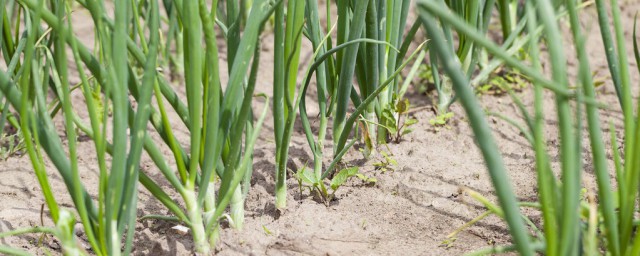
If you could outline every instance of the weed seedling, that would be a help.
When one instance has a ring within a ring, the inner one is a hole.
[[[411,105],[408,99],[401,100],[395,99],[395,96],[393,102],[389,106],[383,110],[383,116],[385,117],[386,123],[384,124],[390,136],[394,142],[399,143],[401,139],[401,137],[413,131],[413,130],[409,127],[418,123],[418,119],[410,118],[408,115]]]
[[[448,112],[446,113],[440,114],[435,117],[436,118],[430,119],[429,123],[433,126],[437,128],[441,127],[445,127],[447,125],[448,121],[454,117],[454,113],[452,112]]]
[[[273,235],[273,232],[269,229],[268,229],[266,225],[262,225],[263,230],[266,235],[268,236]]]
[[[357,178],[361,180],[367,185],[371,186],[376,184],[378,180],[376,178],[365,176],[365,175],[361,173],[357,173],[356,176]]]
[[[506,71],[502,70],[498,70],[492,74],[487,82],[477,87],[476,88],[476,93],[480,95],[486,94],[491,95],[503,95],[510,90],[518,92],[522,91],[529,84],[529,80],[525,76],[518,72],[514,70],[510,70]]]
[[[387,152],[381,151],[381,154],[383,158],[382,161],[372,164],[377,168],[375,169],[380,170],[384,173],[390,170],[392,171],[396,170],[394,169],[398,164],[398,162],[390,156]]]
[[[312,170],[304,167],[293,175],[298,181],[301,193],[303,188],[308,188],[312,193],[315,191],[324,204],[328,206],[331,201],[335,198],[335,192],[351,178],[356,177],[361,180],[366,184],[376,184],[377,179],[368,177],[359,172],[359,167],[351,167],[343,169],[336,174],[331,180],[329,185],[330,191],[325,183],[321,179],[317,179]]]
[[[0,135],[0,159],[5,160],[12,156],[21,154],[25,147],[24,139],[19,133],[8,135],[4,133]]]

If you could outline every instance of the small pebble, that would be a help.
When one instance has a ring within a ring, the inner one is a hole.
[[[82,237],[84,234],[84,228],[82,224],[83,223],[76,223],[74,226],[74,234],[79,237]]]

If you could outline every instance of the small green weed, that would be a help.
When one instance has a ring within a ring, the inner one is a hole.
[[[391,138],[394,142],[399,143],[402,137],[403,136],[413,131],[410,127],[418,123],[418,119],[411,118],[408,116],[411,105],[408,99],[400,100],[396,99],[395,95],[393,102],[386,108],[383,111],[384,120],[386,120],[386,124],[383,124],[387,130]]]
[[[273,235],[273,232],[269,229],[268,229],[266,225],[262,225],[263,230],[266,235],[268,236]]]
[[[503,95],[505,94],[509,91],[507,90],[520,91],[525,88],[529,84],[529,80],[522,74],[515,70],[506,70],[502,69],[495,72],[490,76],[486,83],[481,85],[476,88],[476,93],[480,95],[484,94],[495,95]]]
[[[375,184],[377,179],[368,177],[359,172],[359,167],[351,167],[343,169],[336,174],[331,180],[329,184],[330,191],[323,180],[315,176],[313,170],[304,167],[293,176],[298,180],[300,191],[302,192],[303,188],[308,188],[313,194],[314,190],[326,206],[335,198],[336,191],[347,182],[350,178],[355,177],[359,179],[368,185]]]
[[[24,139],[20,133],[10,134],[2,133],[0,136],[0,159],[5,160],[12,156],[19,155],[21,154],[25,147]]]
[[[426,93],[429,89],[429,85],[435,84],[434,83],[434,75],[429,65],[425,64],[422,64],[419,68],[418,73],[418,77],[420,82],[417,85],[416,89],[418,93],[422,94]]]
[[[376,178],[365,176],[365,175],[361,173],[358,173],[354,176],[361,180],[367,185],[372,185],[376,184],[378,180]]]
[[[450,119],[451,119],[454,117],[454,113],[452,112],[448,112],[446,113],[440,114],[435,117],[436,118],[430,119],[429,123],[436,128],[446,126],[446,125]]]
[[[393,171],[394,171],[396,166],[398,166],[398,162],[390,156],[387,152],[381,151],[381,154],[383,158],[382,161],[373,164],[377,170],[381,170],[382,172]]]

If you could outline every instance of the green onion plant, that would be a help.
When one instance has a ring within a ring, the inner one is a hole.
[[[47,154],[63,178],[71,196],[93,252],[99,255],[112,255],[129,254],[131,248],[136,217],[137,188],[143,139],[147,136],[146,127],[150,113],[148,106],[150,100],[152,84],[156,76],[156,62],[155,53],[140,66],[141,86],[147,86],[139,100],[140,105],[134,113],[129,113],[127,82],[129,78],[125,40],[111,40],[120,36],[127,38],[128,6],[124,0],[114,3],[118,14],[114,16],[112,34],[101,37],[100,42],[103,47],[100,54],[107,66],[95,66],[100,72],[100,82],[110,87],[104,98],[113,104],[112,120],[100,120],[89,83],[81,67],[82,87],[91,121],[91,131],[95,134],[105,134],[94,141],[100,172],[100,185],[97,206],[87,192],[80,178],[77,156],[77,127],[75,122],[78,118],[71,101],[67,49],[72,48],[72,58],[80,65],[79,44],[72,35],[72,25],[67,16],[71,8],[66,1],[50,1],[46,3],[41,0],[20,2],[18,12],[24,16],[25,31],[20,40],[25,43],[23,48],[11,48],[8,38],[1,38],[7,47],[8,59],[18,62],[18,72],[0,72],[0,86],[13,108],[19,110],[21,131],[24,135],[28,154],[32,163],[56,228],[53,232],[62,242],[65,253],[72,255],[84,254],[76,242],[72,227],[77,220],[65,209],[60,208],[51,190],[45,168],[42,150]],[[61,103],[69,154],[65,154],[62,140],[54,128],[46,97],[48,91],[53,92]],[[149,29],[149,45],[152,51],[157,48],[159,22],[157,15],[146,23]],[[21,20],[19,15],[14,19],[3,19],[10,26],[3,26],[3,33],[11,33],[10,23],[19,24]],[[112,126],[112,143],[106,142],[106,125]],[[107,144],[113,156],[109,168],[106,163]],[[39,26],[41,21],[48,23],[52,29],[49,33]],[[150,4],[148,12],[157,13],[159,8],[157,4]],[[20,31],[20,26],[16,25],[15,32]],[[20,55],[25,57],[20,64]]]
[[[3,55],[7,63],[16,63],[14,69],[0,71],[0,90],[14,109],[20,112],[19,126],[25,137],[27,149],[56,227],[52,229],[38,228],[18,232],[40,232],[53,233],[61,240],[65,251],[71,255],[84,254],[74,241],[73,228],[74,218],[58,205],[48,183],[43,152],[49,157],[64,180],[91,245],[92,253],[100,255],[130,254],[136,219],[138,182],[171,211],[173,216],[147,216],[172,219],[190,228],[195,252],[208,255],[217,240],[218,224],[230,204],[229,222],[236,227],[242,226],[244,199],[249,188],[253,148],[267,109],[263,110],[255,123],[252,108],[254,90],[258,72],[260,35],[265,22],[272,14],[278,1],[254,1],[242,31],[216,19],[218,0],[209,5],[206,1],[164,1],[164,9],[168,12],[169,33],[176,39],[166,41],[166,51],[178,46],[183,54],[173,54],[184,68],[185,103],[163,75],[158,58],[162,40],[167,37],[161,27],[160,1],[116,1],[113,15],[108,15],[103,0],[85,0],[74,2],[88,11],[96,32],[96,48],[92,51],[75,37],[70,19],[71,8],[68,1],[16,0],[17,15],[3,15],[14,10],[2,0],[2,33]],[[100,173],[100,183],[97,201],[91,198],[80,180],[77,153],[78,130],[93,139]],[[224,87],[220,78],[217,32],[237,29],[234,35],[225,34],[228,44],[235,46],[234,56],[229,58],[229,79]],[[65,153],[62,140],[53,125],[48,92],[52,92],[61,107],[69,153]],[[143,149],[174,191],[166,191],[147,173],[139,170]],[[190,132],[188,145],[180,145],[173,131],[176,123],[168,118],[169,111],[175,112]],[[81,80],[79,85],[70,84],[68,59],[73,59]],[[160,150],[160,145],[170,148],[176,163],[171,167]],[[82,102],[72,101],[70,91],[76,88],[82,91]],[[80,118],[77,111],[86,111],[89,115],[89,124]],[[150,132],[156,132],[162,139],[161,143],[151,139]],[[171,198],[170,193],[179,193],[181,202]]]
[[[274,31],[275,36],[274,45],[274,74],[273,93],[274,101],[273,105],[274,125],[274,130],[276,142],[276,184],[275,188],[276,202],[276,208],[281,209],[286,207],[287,187],[286,183],[287,177],[287,167],[289,146],[297,113],[297,107],[300,101],[298,99],[304,95],[300,93],[296,95],[301,46],[305,12],[305,1],[290,0],[286,2],[286,16],[285,13],[285,2],[283,1],[276,7]]]
[[[405,55],[419,28],[419,21],[415,20],[410,30],[405,34],[411,4],[409,0],[382,1],[374,0],[369,3],[365,18],[365,29],[362,33],[362,37],[387,43],[385,44],[361,43],[356,55],[356,78],[358,85],[360,101],[370,96],[377,88],[380,82],[388,79],[404,61]],[[391,85],[386,87],[373,103],[368,105],[364,114],[363,137],[366,143],[365,155],[369,155],[374,150],[376,144],[385,144],[389,138],[389,126],[397,126],[391,119],[398,118],[398,113],[391,111],[392,118],[383,113],[392,109],[395,103],[393,99],[399,92],[399,79],[395,78]],[[339,32],[338,37],[338,43],[342,43]],[[338,17],[339,26],[342,17]],[[341,108],[341,101],[336,107]],[[353,103],[358,105],[357,100]]]
[[[442,0],[437,2],[450,14],[459,16],[470,26],[483,35],[488,35],[493,26],[494,11],[497,11],[497,16],[502,38],[501,47],[511,56],[527,57],[521,56],[523,47],[532,38],[523,34],[526,24],[526,19],[522,19],[523,7],[519,0],[493,0],[465,2]],[[446,38],[449,47],[455,54],[457,59],[461,64],[468,78],[472,80],[471,84],[474,88],[483,85],[490,77],[504,63],[498,59],[489,59],[486,51],[480,47],[465,34],[445,22],[441,22],[438,27]],[[428,70],[430,70],[437,96],[435,109],[439,116],[449,112],[449,108],[457,99],[452,89],[450,78],[441,74],[440,65],[436,62],[430,62]],[[434,51],[429,51],[429,59],[436,59],[438,54]]]
[[[301,122],[313,155],[313,166],[311,170],[304,167],[298,170],[296,176],[300,182],[310,186],[326,199],[331,197],[323,180],[335,174],[337,165],[347,151],[356,141],[347,142],[352,130],[361,124],[366,156],[373,152],[378,126],[378,117],[383,112],[379,100],[384,95],[397,90],[398,76],[405,67],[418,56],[424,57],[424,44],[405,59],[411,40],[401,38],[405,25],[409,1],[372,1],[343,1],[337,3],[338,13],[337,21],[334,25],[329,11],[327,15],[326,31],[319,22],[319,8],[316,1],[308,1],[305,17],[307,22],[303,32],[313,46],[313,63],[308,67],[299,104]],[[313,131],[307,109],[307,91],[313,77],[316,82],[317,101],[319,109],[317,135]],[[325,143],[329,126],[329,120],[333,115],[333,155],[331,163],[327,166],[323,166]],[[339,171],[331,182],[334,192],[339,186],[341,177],[356,175],[358,169],[346,168]],[[385,19],[386,15],[395,16],[393,26],[387,27],[374,25]],[[379,13],[378,9],[386,10],[388,4],[395,4],[404,10],[402,14],[384,11]],[[413,38],[419,26],[414,26],[407,38]],[[349,115],[349,103],[356,109]],[[331,36],[336,28],[337,39]],[[326,8],[331,9],[328,1]],[[357,81],[358,87],[352,84]]]
[[[334,148],[333,162],[338,162],[346,151],[345,145],[354,123],[349,123],[347,117],[349,104],[359,108],[363,102],[370,98],[363,113],[356,115],[361,120],[367,120],[363,138],[366,145],[364,155],[368,155],[373,151],[378,121],[377,117],[382,111],[378,100],[396,89],[399,66],[406,66],[404,58],[411,40],[402,38],[408,14],[410,1],[338,1],[337,6],[338,16],[336,24],[332,24],[331,3],[327,2],[327,22],[323,29],[320,18],[318,3],[314,1],[289,1],[287,6],[285,20],[284,9],[276,9],[274,79],[274,126],[276,141],[276,160],[277,164],[276,177],[276,207],[281,208],[286,207],[286,165],[288,158],[288,147],[298,108],[306,135],[314,156],[314,181],[321,181],[323,174],[323,150],[329,124],[329,118],[333,117],[332,131]],[[311,129],[307,112],[306,95],[309,84],[315,73],[317,100],[320,112],[317,140]],[[296,95],[301,41],[303,37],[307,38],[313,46],[313,63],[308,67],[303,88]],[[380,93],[376,91],[381,83],[389,80]],[[386,19],[393,21],[384,26],[377,26]],[[401,13],[392,12],[392,8],[401,8]],[[415,26],[409,34],[415,34],[419,26]],[[332,38],[333,28],[337,28],[336,38]],[[358,87],[353,86],[354,81],[358,82]],[[346,142],[339,142],[343,136]]]
[[[464,18],[447,12],[442,6],[430,1],[419,1],[419,11],[442,68],[452,80],[452,84],[466,112],[487,165],[493,184],[498,196],[500,215],[507,221],[514,245],[490,248],[476,253],[481,254],[515,251],[522,255],[533,255],[537,252],[547,255],[635,255],[640,253],[640,237],[633,232],[635,218],[638,182],[640,175],[640,162],[637,151],[640,146],[637,112],[633,110],[629,69],[618,1],[612,0],[608,5],[602,0],[595,1],[605,46],[604,50],[622,108],[624,124],[624,157],[618,150],[617,139],[612,125],[611,140],[615,169],[609,170],[607,161],[605,141],[598,111],[600,107],[596,99],[595,87],[585,47],[585,37],[578,18],[579,2],[565,0],[561,6],[556,0],[526,1],[524,12],[527,34],[533,38],[526,47],[531,56],[531,61],[527,63],[511,56],[505,49],[486,39],[481,31],[465,22]],[[525,219],[521,213],[506,173],[506,169],[492,136],[484,115],[469,85],[470,81],[463,66],[453,60],[456,54],[447,45],[446,38],[438,28],[438,21],[454,28],[491,55],[527,76],[534,85],[534,113],[526,118],[536,158],[536,170],[538,178],[539,208],[543,217],[543,233],[532,235],[525,227]],[[543,112],[543,91],[546,87],[555,94],[560,146],[560,178],[555,178],[551,167],[544,130],[544,121],[548,113]],[[571,89],[564,43],[555,15],[557,8],[563,6],[567,9],[574,47],[579,63],[575,89]],[[597,184],[597,199],[593,196],[582,197],[583,156],[581,143],[583,130],[588,133],[591,155],[586,161],[593,166]],[[541,62],[541,38],[546,44],[552,73],[551,78],[544,77]],[[609,21],[612,16],[615,33],[611,35]],[[640,60],[636,40],[634,40],[636,61]],[[543,27],[541,34],[537,34],[539,24]],[[613,16],[606,14],[609,7]]]

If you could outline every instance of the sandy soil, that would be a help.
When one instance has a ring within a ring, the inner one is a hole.
[[[420,121],[413,133],[407,134],[399,144],[390,144],[379,149],[390,154],[400,164],[385,172],[374,169],[373,164],[381,161],[380,156],[366,161],[356,150],[347,155],[344,161],[349,165],[360,166],[363,173],[378,180],[372,187],[354,179],[338,191],[336,200],[327,206],[314,199],[307,191],[299,192],[297,180],[289,179],[288,208],[281,212],[274,208],[274,147],[272,116],[267,119],[255,151],[253,186],[248,196],[246,206],[246,225],[243,230],[223,229],[220,243],[215,250],[221,255],[398,255],[458,255],[491,245],[511,243],[505,223],[496,217],[490,217],[460,233],[454,243],[444,244],[448,234],[485,211],[482,206],[460,193],[460,186],[468,187],[495,201],[494,193],[483,160],[476,147],[473,135],[461,107],[456,104],[451,107],[455,116],[448,126],[436,129],[427,122],[434,117],[429,97],[411,91],[408,96],[416,110],[411,115]],[[27,156],[13,156],[0,163],[0,232],[23,227],[52,224],[46,213],[41,224],[43,198]],[[509,171],[510,179],[520,200],[529,202],[537,200],[533,152],[526,140],[515,127],[495,118],[490,118],[494,134]],[[148,219],[136,225],[135,255],[189,255],[191,247],[190,236],[177,234],[171,230],[172,223]],[[594,69],[606,80],[606,62],[595,17],[595,11],[590,8],[583,13],[583,24],[588,33],[587,45]],[[26,249],[35,254],[42,254],[46,251],[58,254],[61,248],[58,242],[49,237],[41,247],[37,246],[37,235],[0,239],[0,243]],[[95,190],[98,176],[91,142],[79,143],[81,154],[79,158],[82,178],[87,188]],[[297,125],[290,151],[291,166],[295,168],[313,161],[301,128]],[[272,37],[268,34],[263,40],[262,69],[257,90],[271,95],[271,75]],[[522,120],[509,96],[483,95],[480,100],[486,109],[502,113],[517,120]],[[614,109],[602,111],[603,121],[615,123],[620,132],[621,120],[613,87],[608,81],[599,91],[598,99]],[[147,191],[141,188],[138,216],[169,213]],[[53,188],[63,207],[72,208],[68,193],[54,167],[47,162],[48,170]],[[554,167],[558,168],[556,117],[551,114],[546,117],[548,144]],[[639,3],[629,3],[623,8],[628,50],[632,50],[633,15],[640,9]],[[92,37],[92,28],[80,21],[75,33],[89,42]],[[585,153],[585,187],[592,188],[594,183],[588,157]],[[153,179],[163,180],[147,157],[142,167]],[[519,93],[527,107],[533,105],[530,86]],[[176,122],[176,135],[187,141],[187,130]],[[571,75],[575,75],[574,49],[566,48],[570,57]],[[541,217],[537,211],[525,211],[527,215],[539,225]],[[547,97],[547,113],[553,113],[553,97]],[[634,85],[639,81],[636,70],[636,63],[631,63]],[[82,19],[82,12],[73,18]],[[94,196],[97,191],[88,191]],[[170,150],[162,148],[169,155]]]

